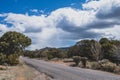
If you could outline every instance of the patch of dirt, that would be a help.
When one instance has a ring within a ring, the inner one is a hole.
[[[76,64],[73,62],[64,62],[63,60],[59,60],[57,61],[49,61],[49,62],[57,64],[61,64],[66,66],[70,66]]]
[[[41,73],[33,68],[30,67],[25,64],[21,61],[19,65],[15,66],[10,67],[12,66],[0,66],[1,70],[0,71],[0,80],[52,80],[50,77],[43,73]]]

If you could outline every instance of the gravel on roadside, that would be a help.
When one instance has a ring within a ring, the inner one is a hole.
[[[30,67],[21,61],[20,60],[20,64],[16,66],[0,66],[0,68],[3,68],[3,70],[0,70],[0,80],[54,80],[52,78],[48,76],[44,73],[42,73],[31,67]]]

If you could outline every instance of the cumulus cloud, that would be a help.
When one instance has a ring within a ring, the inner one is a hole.
[[[100,1],[94,0],[87,0],[89,1],[85,1],[87,2],[81,6],[83,6],[83,9],[92,10],[96,10],[101,7],[104,2],[102,3],[98,2]],[[105,1],[106,0],[104,0],[104,1]]]
[[[0,24],[0,32],[6,32],[8,30],[6,25],[2,24]]]
[[[29,48],[32,49],[37,49],[45,47],[56,47],[67,46],[71,44],[75,43],[75,41],[85,38],[96,38],[104,36],[109,37],[114,36],[119,39],[119,33],[120,21],[118,20],[120,16],[120,1],[118,0],[87,0],[86,3],[83,4],[82,9],[75,9],[70,7],[60,8],[54,11],[53,11],[48,15],[43,14],[39,15],[35,15],[23,14],[10,13],[0,14],[0,17],[5,17],[4,20],[5,24],[0,24],[0,32],[4,33],[5,32],[11,30],[13,30],[21,32],[28,36],[32,39],[33,43]],[[34,9],[33,12],[38,12],[38,10]],[[11,26],[8,25],[11,24]]]
[[[4,17],[8,15],[6,14],[0,14],[0,17]]]
[[[98,18],[106,19],[106,18],[120,18],[120,0],[106,0],[105,2],[104,0],[101,0],[102,3],[104,2],[104,4],[99,8],[99,10],[98,10],[96,15]],[[106,5],[105,4],[106,4]],[[108,4],[108,5],[107,4]],[[107,6],[106,6],[107,5]]]
[[[112,27],[112,28],[116,25],[120,25],[120,20],[119,22],[120,14],[120,0],[91,0],[87,1],[87,3],[83,4],[83,9],[90,11],[88,10],[96,12],[95,13],[95,15],[94,15],[96,18],[94,22],[89,25],[90,26],[97,28],[108,28]]]
[[[119,28],[120,30],[120,25],[115,25],[114,27],[103,29],[98,29],[100,30],[96,29],[92,29],[89,31],[93,32],[102,33],[102,35],[100,36],[110,38],[120,39],[119,36],[120,38],[120,33]]]
[[[120,0],[93,0],[89,1],[87,3],[83,4],[83,9],[91,10],[95,10],[97,12],[96,15],[98,18],[106,18],[104,19],[109,18],[111,18],[120,17]]]

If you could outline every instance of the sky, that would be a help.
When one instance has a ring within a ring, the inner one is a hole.
[[[10,31],[16,31],[24,34],[32,39],[32,45],[27,48],[33,50],[38,49],[46,47],[66,47],[74,45],[77,41],[84,39],[94,39],[98,40],[103,37],[111,38],[120,39],[120,0],[0,0],[0,36],[2,36],[5,32]]]

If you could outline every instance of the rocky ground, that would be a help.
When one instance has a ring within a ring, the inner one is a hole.
[[[9,66],[0,66],[0,70],[1,68],[0,73],[0,80],[52,80],[50,77],[43,73],[41,73],[36,70],[35,69],[28,66],[22,62],[19,64],[20,65],[9,67],[11,66],[7,67]]]

